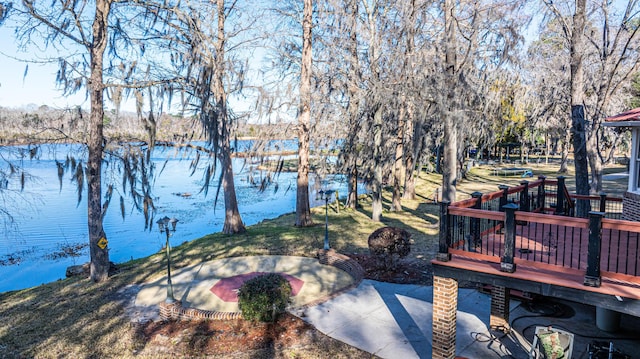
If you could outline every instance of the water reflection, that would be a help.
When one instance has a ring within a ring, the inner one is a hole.
[[[87,262],[89,258],[87,245],[88,239],[86,194],[78,204],[76,186],[66,174],[60,187],[55,157],[64,158],[66,152],[82,153],[79,145],[51,145],[42,147],[39,156],[32,159],[24,158],[18,162],[31,177],[25,184],[24,191],[20,192],[17,184],[10,182],[2,192],[4,203],[15,220],[15,226],[5,226],[0,237],[0,292],[34,286],[64,277],[66,267]],[[215,188],[210,188],[208,197],[200,192],[203,184],[202,172],[197,171],[190,177],[191,156],[187,151],[175,157],[172,149],[156,149],[152,159],[163,172],[156,176],[153,191],[158,217],[166,215],[180,219],[180,229],[171,238],[172,246],[221,230],[224,222],[224,208],[222,196],[214,207]],[[264,219],[295,211],[296,173],[282,173],[271,178],[274,185],[260,192],[247,178],[267,175],[241,159],[234,159],[235,180],[239,207],[243,220],[248,226]],[[155,227],[144,229],[144,216],[134,208],[133,204],[126,194],[119,193],[118,182],[113,174],[105,172],[104,181],[114,180],[114,202],[122,194],[125,199],[125,217],[121,216],[119,205],[112,204],[104,219],[104,225],[109,241],[110,259],[116,263],[149,255],[161,249],[165,238]],[[342,176],[330,176],[325,179],[325,186],[339,189],[341,193],[346,194],[346,182]],[[316,192],[320,186],[315,184],[315,176],[311,176],[310,197],[312,206],[316,206]],[[6,155],[8,148],[0,148],[1,154]],[[213,181],[211,185],[216,186],[218,181]],[[14,196],[7,202],[8,195]]]

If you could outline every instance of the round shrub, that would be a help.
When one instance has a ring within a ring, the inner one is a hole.
[[[397,262],[400,258],[406,257],[410,252],[411,239],[411,234],[407,231],[403,229],[394,227],[383,227],[373,232],[368,239],[368,244],[369,250],[373,257],[375,257],[378,265],[386,269],[395,269]]]
[[[292,290],[290,283],[282,276],[276,273],[267,273],[248,280],[241,286],[238,292],[238,304],[244,318],[253,321],[272,322],[281,314],[285,312],[286,308],[290,301]]]

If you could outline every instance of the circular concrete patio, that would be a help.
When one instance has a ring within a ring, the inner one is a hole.
[[[322,302],[335,294],[351,288],[359,283],[360,279],[334,265],[325,265],[315,258],[288,256],[249,256],[219,259],[172,271],[172,279],[175,299],[181,301],[181,307],[213,312],[238,312],[237,297],[232,292],[238,289],[243,281],[260,273],[281,273],[297,288],[293,297],[291,307],[301,307]],[[132,300],[133,308],[156,307],[166,299],[166,277],[151,282],[142,284]]]

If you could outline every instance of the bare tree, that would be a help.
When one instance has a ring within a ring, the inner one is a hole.
[[[311,100],[312,53],[312,24],[313,4],[312,0],[304,0],[302,27],[303,31],[302,36],[302,47],[300,81],[300,102],[298,112],[298,158],[297,181],[296,208],[296,226],[305,227],[313,224],[310,212],[309,189],[309,172],[310,130]]]
[[[347,73],[347,97],[348,135],[345,144],[345,151],[343,151],[347,162],[348,180],[348,198],[347,203],[350,208],[356,209],[358,206],[358,161],[357,138],[360,131],[360,87],[361,75],[358,50],[358,10],[359,12],[358,0],[349,0],[346,6],[346,19],[348,35],[348,65],[349,69]]]
[[[101,179],[104,144],[103,133],[103,118],[104,114],[103,101],[104,91],[103,64],[105,51],[108,43],[108,28],[112,2],[108,0],[96,0],[93,9],[94,13],[92,25],[88,28],[81,23],[72,19],[80,20],[84,15],[80,12],[85,8],[83,3],[72,7],[65,6],[55,7],[44,6],[38,7],[37,3],[25,1],[22,4],[24,13],[27,17],[22,34],[26,40],[30,41],[31,32],[38,28],[43,28],[48,40],[55,41],[57,37],[63,37],[83,48],[89,58],[89,76],[87,84],[91,107],[89,125],[90,130],[87,145],[89,153],[86,171],[88,198],[88,224],[91,262],[90,271],[91,279],[95,281],[103,281],[107,279],[109,267],[109,259],[106,235],[102,223],[102,183]]]
[[[230,129],[233,124],[233,119],[228,106],[227,91],[225,80],[233,66],[228,66],[225,56],[226,52],[227,36],[225,29],[227,13],[235,10],[233,4],[227,9],[224,0],[216,0],[215,9],[209,8],[207,3],[194,3],[192,8],[188,8],[179,17],[186,25],[183,32],[187,46],[184,50],[187,63],[185,70],[186,74],[191,73],[195,75],[195,82],[186,76],[187,81],[183,88],[190,96],[194,104],[207,139],[213,147],[213,155],[214,164],[207,169],[205,187],[208,187],[209,178],[215,173],[215,162],[219,159],[221,164],[220,184],[217,188],[216,201],[221,190],[224,198],[225,214],[223,233],[231,234],[242,233],[246,231],[239,211],[235,188],[232,161],[231,136]],[[209,23],[206,19],[196,18],[191,14],[210,14],[217,19],[216,28],[209,28]]]
[[[606,138],[615,136],[607,132],[601,125],[602,120],[609,114],[621,110],[624,102],[617,99],[624,97],[625,86],[639,67],[640,61],[637,55],[640,32],[637,26],[631,25],[638,21],[640,3],[636,1],[628,1],[625,6],[611,8],[609,2],[588,2],[580,0],[574,2],[570,1],[556,2],[544,1],[549,12],[548,23],[553,21],[560,24],[564,47],[569,49],[574,56],[568,60],[575,85],[571,84],[572,114],[576,114],[575,126],[571,127],[574,141],[584,136],[586,144],[574,143],[574,154],[576,158],[576,177],[579,182],[580,192],[596,192],[602,190],[602,166],[605,156],[603,152],[611,141]],[[569,20],[572,13],[573,21]],[[589,168],[591,173],[589,182]],[[581,49],[575,48],[577,44]],[[580,121],[580,115],[584,120]]]
[[[452,202],[456,201],[457,161],[458,137],[457,130],[453,114],[456,105],[453,102],[455,95],[456,81],[455,76],[458,70],[457,57],[457,46],[455,30],[455,6],[453,0],[445,0],[443,4],[444,24],[445,31],[444,46],[445,61],[444,66],[446,79],[444,82],[446,95],[441,98],[444,103],[440,103],[441,109],[440,113],[444,128],[444,136],[443,140],[444,150],[443,182],[442,187],[442,200]]]
[[[576,177],[576,193],[582,195],[589,195],[589,189],[585,127],[584,101],[583,97],[584,91],[584,77],[582,59],[584,51],[584,38],[586,7],[586,0],[576,0],[576,7],[571,35],[570,45],[571,95],[572,139],[574,151],[574,161]],[[589,201],[582,200],[577,202],[576,215],[580,217],[587,217],[589,209]]]
[[[587,126],[587,154],[591,171],[590,186],[592,192],[600,192],[602,188],[602,170],[605,159],[605,150],[608,142],[606,137],[618,137],[601,126],[602,121],[610,114],[623,110],[624,103],[616,98],[623,98],[624,85],[631,81],[633,74],[640,68],[640,58],[638,54],[640,47],[640,28],[636,25],[640,18],[638,1],[628,1],[621,13],[617,13],[610,7],[609,2],[603,2],[594,4],[598,15],[596,22],[602,25],[593,25],[600,31],[593,31],[587,32],[587,43],[593,47],[589,69],[597,74],[585,93],[594,93],[594,98],[586,103],[591,110],[589,118],[591,126]]]
[[[66,95],[86,89],[90,104],[86,143],[88,153],[86,167],[80,161],[75,167],[75,179],[79,185],[79,190],[84,189],[80,185],[86,178],[87,192],[88,229],[91,261],[90,274],[92,281],[103,281],[107,279],[110,265],[107,235],[104,230],[102,220],[108,207],[111,191],[109,187],[107,199],[103,201],[103,180],[102,175],[106,144],[104,133],[104,113],[105,91],[109,88],[142,88],[149,85],[152,81],[141,84],[129,78],[127,83],[113,84],[108,82],[117,78],[116,73],[124,68],[127,74],[140,73],[134,65],[114,64],[112,59],[121,59],[126,55],[138,56],[154,46],[144,35],[144,31],[135,32],[154,23],[154,14],[166,10],[162,5],[116,2],[109,0],[98,0],[94,2],[79,1],[71,3],[60,1],[46,4],[24,0],[12,16],[16,25],[16,34],[24,45],[46,46],[63,53],[57,60],[60,66],[56,79]],[[151,116],[145,120],[152,136],[155,119]],[[150,195],[145,191],[143,201],[146,210],[150,204]],[[149,71],[142,70],[141,74],[148,77]],[[105,63],[107,54],[112,61]],[[137,39],[132,33],[140,35]],[[142,182],[149,183],[144,178]]]
[[[418,10],[416,0],[411,0],[407,5],[406,11],[408,14],[402,17],[407,20],[405,24],[406,40],[406,54],[403,68],[406,82],[411,91],[409,94],[404,94],[406,113],[406,121],[402,131],[403,144],[402,149],[398,148],[399,153],[401,149],[404,156],[404,188],[402,198],[407,199],[415,199],[416,164],[417,148],[414,139],[420,137],[414,135],[415,129],[415,109],[416,105],[415,101],[416,97],[410,94],[415,92],[416,87],[413,82],[416,78],[415,69],[415,40],[417,29],[416,17]],[[399,173],[395,178],[400,179]],[[397,139],[400,140],[400,132]]]
[[[214,87],[217,93],[218,112],[222,126],[222,146],[221,151],[222,173],[222,186],[224,190],[225,206],[225,220],[223,229],[223,233],[240,233],[246,231],[239,212],[235,189],[230,146],[229,113],[227,109],[227,104],[226,91],[224,86],[225,44],[225,26],[226,12],[224,0],[217,0],[218,16],[218,30],[216,46],[216,77]]]
[[[528,114],[535,122],[537,128],[542,131],[545,139],[545,155],[548,162],[552,142],[562,142],[559,173],[566,173],[568,169],[568,158],[570,139],[570,125],[566,114],[570,112],[570,91],[569,87],[570,73],[566,70],[569,57],[569,51],[565,45],[560,22],[550,22],[541,25],[540,32],[537,39],[532,42],[527,51],[527,59],[523,73],[523,77],[527,79],[529,89],[526,95]]]

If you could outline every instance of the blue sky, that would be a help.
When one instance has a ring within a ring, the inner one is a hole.
[[[11,58],[12,57],[27,59],[32,55],[19,52],[15,43],[12,30],[6,27],[0,27],[0,106],[16,108],[33,104],[38,106],[43,105],[58,107],[77,106],[88,107],[89,103],[84,98],[84,93],[64,98],[60,90],[56,89],[55,79],[56,65],[44,65],[32,63],[28,65],[28,71],[25,78],[25,69],[27,64]]]
[[[0,26],[0,107],[20,108],[45,105],[56,108],[65,108],[79,106],[88,110],[90,104],[88,98],[86,98],[84,89],[71,96],[63,96],[62,91],[57,88],[55,80],[57,68],[57,63],[42,64],[38,63],[29,63],[19,60],[32,60],[45,57],[34,52],[26,53],[20,51],[14,39],[14,35],[11,29],[5,26]],[[121,109],[126,111],[135,112],[135,100],[128,100],[121,105]],[[235,100],[231,98],[236,111],[246,110],[247,105],[243,105],[241,100]],[[111,103],[105,102],[106,109],[115,108]],[[47,55],[52,59],[56,56]],[[25,74],[28,65],[28,70]]]

